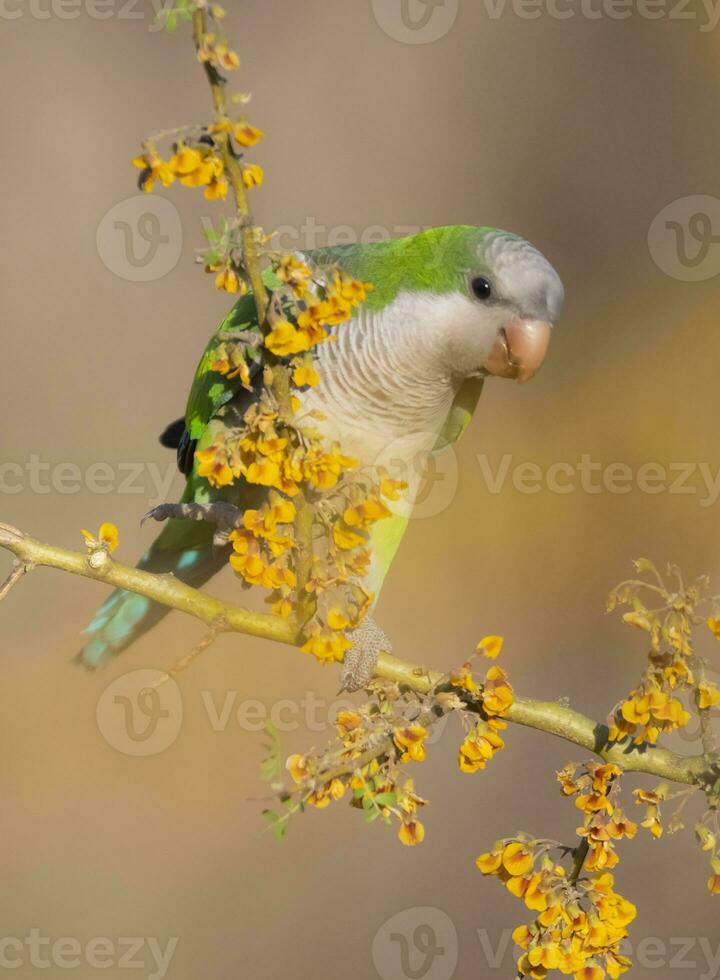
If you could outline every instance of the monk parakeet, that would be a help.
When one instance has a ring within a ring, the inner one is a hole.
[[[371,537],[372,560],[367,585],[376,598],[408,523],[408,508],[419,488],[412,463],[420,453],[440,450],[457,439],[467,427],[487,375],[526,381],[541,367],[564,297],[562,282],[553,268],[539,251],[519,236],[489,227],[450,226],[395,240],[316,250],[301,256],[316,267],[336,266],[374,287],[349,321],[334,329],[334,341],[313,348],[320,384],[303,392],[301,412],[312,411],[323,434],[366,467],[406,461],[410,482],[401,511],[375,525]],[[243,509],[261,506],[268,488],[240,481],[215,489],[199,473],[194,451],[207,447],[218,427],[240,421],[262,386],[262,371],[256,366],[253,391],[211,369],[216,348],[224,339],[258,324],[251,295],[240,299],[212,337],[196,373],[184,417],[167,427],[160,441],[177,450],[179,468],[188,477],[182,505],[158,507],[153,515],[158,521],[172,514],[196,518],[171,517],[138,566],[157,573],[171,573],[193,586],[200,586],[227,562],[227,549],[214,546],[215,526],[200,520],[203,505],[225,501]],[[118,590],[105,602],[86,631],[91,637],[78,659],[93,668],[124,649],[169,610],[137,594]],[[359,629],[345,661],[359,671],[358,658],[387,641],[370,620]]]

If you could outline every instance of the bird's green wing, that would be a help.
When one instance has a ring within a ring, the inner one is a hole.
[[[198,366],[191,388],[186,409],[185,422],[190,439],[195,441],[200,439],[207,425],[221,407],[232,399],[243,387],[239,376],[230,380],[212,369],[218,347],[228,336],[241,331],[260,331],[253,294],[249,293],[239,299],[221,323],[209,342]],[[263,280],[269,291],[276,289],[280,282],[271,271],[263,271]],[[257,376],[261,365],[259,348],[257,359],[249,364],[251,375]]]
[[[220,408],[229,401],[243,387],[239,377],[229,379],[211,368],[217,357],[217,349],[230,334],[240,331],[259,331],[258,321],[253,296],[247,295],[239,300],[224,319],[210,340],[199,363],[190,391],[185,416],[186,425],[191,441],[199,440],[209,422]]]

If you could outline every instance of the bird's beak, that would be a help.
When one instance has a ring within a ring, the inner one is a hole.
[[[507,323],[499,333],[484,367],[489,374],[499,377],[514,379],[523,382],[532,378],[540,368],[545,358],[549,346],[552,326],[549,322],[544,321],[515,318]]]

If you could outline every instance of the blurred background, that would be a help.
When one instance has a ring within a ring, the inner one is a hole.
[[[446,668],[461,662],[484,633],[505,635],[504,663],[518,692],[542,699],[570,698],[574,707],[601,720],[644,668],[644,639],[604,612],[605,595],[640,556],[679,562],[689,577],[709,572],[720,592],[718,414],[720,226],[720,55],[714,9],[701,5],[549,2],[352,0],[230,2],[227,25],[243,60],[232,85],[254,93],[250,116],[268,135],[254,157],[266,167],[266,184],[252,198],[258,219],[292,246],[401,234],[421,226],[456,223],[497,225],[521,233],[547,254],[564,279],[568,299],[545,368],[531,385],[489,382],[475,420],[454,455],[444,456],[387,581],[377,615],[399,655]],[[150,980],[282,976],[442,980],[514,976],[508,929],[528,919],[518,901],[476,871],[473,859],[501,836],[519,831],[572,841],[578,821],[573,805],[559,798],[553,772],[584,753],[546,735],[512,728],[504,752],[475,777],[459,773],[454,761],[461,733],[449,722],[414,777],[426,798],[426,841],[411,850],[343,804],[297,818],[280,845],[260,817],[268,791],[259,774],[265,718],[281,728],[283,754],[325,744],[338,674],[286,648],[242,637],[224,637],[170,687],[157,739],[140,716],[134,741],[117,719],[128,671],[167,669],[203,635],[201,625],[176,613],[105,671],[86,675],[70,663],[105,588],[44,569],[24,581],[0,607],[4,681],[0,698],[3,871],[0,911],[3,965],[20,977],[132,975]],[[154,535],[138,521],[149,505],[178,496],[180,484],[156,435],[180,414],[200,351],[230,303],[192,263],[203,225],[219,209],[179,186],[139,199],[130,160],[151,132],[208,118],[208,93],[184,24],[173,37],[155,29],[151,4],[121,0],[6,0],[2,10],[2,290],[0,518],[52,543],[81,548],[80,529],[111,519],[121,528],[119,560],[132,563]],[[718,905],[707,893],[708,860],[692,840],[692,811],[684,834],[622,845],[617,888],[639,906],[631,935],[636,977],[718,976]],[[211,586],[219,595],[236,596],[237,582],[227,573]],[[654,781],[628,776],[625,792],[632,817],[631,788]],[[678,750],[698,751],[693,741],[675,739]]]

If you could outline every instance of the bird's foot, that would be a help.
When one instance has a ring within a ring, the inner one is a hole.
[[[367,687],[375,674],[379,652],[392,652],[392,645],[387,635],[372,619],[366,618],[358,628],[349,632],[348,637],[354,645],[345,653],[341,676],[341,685],[339,693],[346,691],[351,693]]]
[[[162,504],[148,511],[142,519],[141,525],[150,519],[162,522],[171,519],[182,519],[208,522],[217,525],[213,540],[214,546],[221,547],[227,544],[229,536],[233,531],[242,526],[243,510],[231,504],[221,501],[208,504],[190,503]]]

